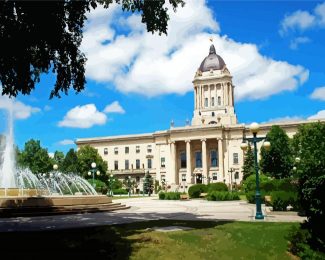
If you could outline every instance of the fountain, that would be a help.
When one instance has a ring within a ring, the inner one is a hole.
[[[3,148],[2,155],[0,149],[0,216],[8,216],[41,215],[75,213],[104,211],[108,211],[127,208],[119,203],[112,203],[112,199],[104,195],[98,195],[90,183],[75,173],[71,173],[65,174],[56,170],[56,166],[49,174],[42,173],[34,174],[28,169],[21,169],[16,167],[13,127],[13,103],[11,100],[8,112],[8,130],[5,138],[3,138],[4,144],[0,144]]]

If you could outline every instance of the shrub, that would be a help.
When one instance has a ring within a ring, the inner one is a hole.
[[[214,201],[224,201],[235,200],[239,200],[239,194],[237,192],[219,191],[211,191],[213,192],[209,192],[207,196],[207,200]]]
[[[180,198],[180,194],[182,193],[178,192],[160,192],[159,195],[159,199],[164,200],[179,200]]]
[[[226,184],[222,182],[219,182],[215,183],[211,183],[207,185],[207,190],[208,192],[217,191],[228,191],[228,188]]]
[[[288,178],[287,179],[283,179],[279,180],[278,186],[278,190],[293,192],[297,192],[297,185],[296,185],[292,183],[292,179]]]
[[[255,191],[250,191],[246,193],[246,198],[249,203],[253,203],[254,204],[256,203],[255,198]],[[262,191],[261,194],[261,202],[264,203],[265,201],[265,192]]]
[[[263,183],[260,188],[262,189],[260,190],[264,190],[267,194],[270,192],[278,190],[278,181],[277,179],[273,179]]]
[[[200,184],[195,184],[197,185],[193,185],[189,188],[188,192],[190,197],[193,198],[199,198],[201,192],[202,193],[206,193],[208,191],[207,186],[208,185]]]
[[[128,191],[124,189],[113,189],[113,194],[116,195],[124,195],[128,194]]]
[[[298,205],[297,193],[292,192],[280,191],[276,191],[271,193],[271,204],[273,208],[274,211],[286,211],[287,207],[287,206],[291,205],[294,209],[297,209]]]
[[[94,187],[95,184],[95,188],[96,192],[101,192],[102,194],[106,194],[107,192],[107,186],[103,181],[96,179],[92,180],[94,179],[87,179],[88,182]]]
[[[256,187],[256,177],[255,175],[251,175],[243,182],[243,186],[246,193],[250,191],[255,191]],[[260,187],[264,187],[262,186],[266,184],[264,183],[270,182],[269,178],[265,175],[261,174],[259,176],[260,183]]]

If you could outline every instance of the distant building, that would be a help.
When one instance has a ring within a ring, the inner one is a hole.
[[[76,143],[79,148],[84,145],[90,145],[97,149],[102,158],[108,162],[109,173],[114,174],[123,179],[129,175],[141,185],[144,176],[147,171],[162,184],[162,180],[173,188],[183,190],[195,183],[224,182],[229,185],[242,182],[242,170],[244,155],[240,147],[244,136],[251,136],[248,126],[238,123],[234,107],[234,86],[232,82],[232,77],[223,59],[216,53],[214,45],[211,45],[208,56],[202,62],[196,73],[193,81],[194,89],[194,111],[191,125],[187,122],[185,127],[175,127],[173,122],[168,130],[145,134],[87,138],[77,139]],[[290,138],[295,134],[299,125],[313,121],[299,121],[275,123],[283,128]],[[274,123],[260,124],[261,129],[258,135],[265,136]]]

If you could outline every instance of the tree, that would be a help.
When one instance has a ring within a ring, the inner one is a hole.
[[[0,49],[0,80],[2,84],[2,95],[16,96],[20,93],[29,94],[35,88],[35,84],[39,82],[42,73],[47,73],[51,71],[56,75],[56,82],[49,98],[60,97],[61,92],[67,94],[71,86],[77,93],[84,89],[85,82],[85,69],[86,57],[79,49],[82,39],[82,29],[87,18],[86,13],[100,5],[107,9],[114,2],[121,5],[123,11],[142,13],[142,23],[146,23],[148,32],[167,33],[168,9],[165,5],[165,0],[154,1],[142,0],[133,1],[125,0],[94,0],[72,1],[65,0],[61,1],[1,1],[0,6],[0,42],[4,47]],[[179,5],[184,6],[184,0],[168,0],[174,12]]]
[[[63,152],[61,151],[55,151],[54,154],[53,160],[55,164],[57,164],[59,168],[57,169],[62,170],[62,165],[64,158],[65,157]]]
[[[307,222],[303,224],[303,228],[307,228],[311,235],[309,239],[310,246],[315,249],[324,253],[325,251],[325,233],[323,228],[320,227],[324,224],[325,214],[325,145],[325,124],[317,123],[308,124],[299,126],[298,131],[294,137],[293,144],[295,156],[300,158],[300,161],[297,167],[299,175],[299,186],[298,190],[300,203],[307,216]]]
[[[20,165],[23,167],[27,167],[28,168],[34,173],[46,173],[52,170],[53,168],[53,163],[50,157],[49,157],[47,149],[41,147],[40,142],[41,141],[37,140],[32,139],[25,143],[24,149],[20,152],[18,160]]]
[[[62,163],[62,164],[61,168],[62,172],[67,173],[79,173],[79,169],[77,168],[79,167],[77,154],[74,149],[71,148],[67,153]]]
[[[252,149],[250,145],[248,145],[247,152],[246,150],[245,155],[243,169],[243,180],[246,180],[246,178],[253,174],[255,174],[254,158],[254,154]]]
[[[271,147],[268,151],[262,146],[261,153],[261,159],[260,164],[262,172],[275,178],[284,178],[289,177],[292,171],[293,163],[293,159],[292,152],[290,146],[290,142],[289,138],[283,129],[279,126],[273,125],[270,130],[266,136],[267,140],[271,143]]]
[[[99,170],[101,174],[98,178],[96,175],[96,179],[97,178],[105,182],[106,182],[107,178],[107,162],[103,160],[96,149],[88,145],[85,145],[80,148],[77,153],[79,167],[79,172],[84,178],[88,178],[90,177],[86,174],[91,170],[91,166],[92,162],[96,162],[96,170]]]

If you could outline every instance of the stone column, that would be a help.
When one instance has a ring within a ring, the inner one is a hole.
[[[225,178],[224,171],[224,159],[223,152],[224,154],[223,149],[223,142],[221,138],[219,139],[218,140],[218,160],[219,172],[220,172],[223,179]]]
[[[208,107],[212,107],[211,96],[211,86],[210,85],[208,86],[209,90],[208,88],[209,94],[209,100]]]
[[[207,152],[206,143],[206,139],[201,139],[202,145],[202,176],[206,177],[204,182],[208,181],[207,180],[208,175],[207,162]]]
[[[171,141],[170,144],[171,153],[170,164],[171,180],[175,183],[173,184],[178,184],[178,180],[176,172],[176,145],[174,141]]]
[[[192,174],[191,155],[191,147],[190,140],[186,140],[185,143],[186,141],[186,167],[187,165],[186,181],[187,183],[191,183],[192,178],[191,174]]]

